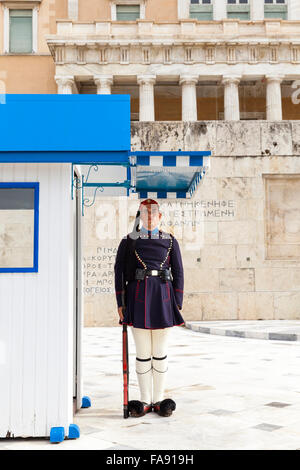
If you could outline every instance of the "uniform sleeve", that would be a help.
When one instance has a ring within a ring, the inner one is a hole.
[[[172,273],[173,279],[172,283],[177,304],[180,310],[182,309],[183,300],[184,284],[184,273],[182,259],[179,244],[176,238],[174,236],[173,241],[173,246],[170,253],[170,262]]]
[[[126,246],[127,238],[123,238],[120,243],[117,252],[114,266],[115,280],[115,289],[116,299],[118,307],[122,306],[122,287],[123,289],[122,280],[122,274],[124,271]]]

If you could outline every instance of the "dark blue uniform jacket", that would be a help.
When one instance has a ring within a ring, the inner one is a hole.
[[[136,268],[145,268],[141,261],[141,259],[148,269],[158,269],[171,267],[173,281],[167,280],[166,282],[158,276],[149,276],[142,280],[133,280],[129,282],[126,287],[126,296],[127,300],[123,323],[137,328],[156,329],[182,325],[184,321],[179,311],[182,307],[183,300],[184,278],[182,259],[179,245],[176,238],[172,237],[173,241],[172,248],[166,260],[165,260],[170,243],[171,235],[157,228],[151,231],[142,227],[136,242],[135,248],[137,255],[135,255]],[[118,248],[114,267],[115,275],[115,290],[117,303],[118,307],[122,305],[122,273],[124,270],[124,261],[127,236],[122,238]],[[164,259],[164,264],[160,266]]]

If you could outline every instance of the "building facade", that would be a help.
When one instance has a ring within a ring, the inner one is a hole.
[[[0,40],[0,85],[4,93],[117,94],[131,94],[132,150],[210,150],[212,154],[210,170],[190,202],[176,201],[159,201],[165,212],[165,221],[181,242],[186,273],[183,317],[188,320],[299,318],[300,292],[300,215],[298,204],[300,188],[300,4],[297,0],[142,0],[16,0],[1,2],[0,20],[3,26],[3,34]],[[86,325],[117,325],[116,305],[114,297],[112,264],[118,242],[123,235],[119,230],[114,241],[99,239],[97,228],[103,217],[100,207],[105,199],[97,197],[96,204],[85,212],[86,242],[86,280],[85,291]],[[194,231],[203,233],[201,246],[190,250],[184,229],[189,218]],[[117,214],[120,201],[115,200]]]

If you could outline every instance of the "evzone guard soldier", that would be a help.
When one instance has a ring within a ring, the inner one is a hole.
[[[180,249],[177,239],[170,233],[159,230],[158,226],[162,216],[157,202],[152,199],[146,199],[140,203],[136,218],[134,230],[122,239],[119,245],[114,266],[115,276],[115,290],[119,316],[122,323],[130,326],[136,347],[136,370],[140,392],[140,400],[131,400],[128,404],[128,409],[131,416],[140,417],[153,410],[161,416],[170,416],[176,407],[176,403],[170,398],[164,399],[164,394],[168,364],[167,359],[168,336],[171,327],[183,325],[184,321],[180,313],[183,301],[184,273]],[[140,218],[143,224],[141,228],[139,226]],[[125,300],[125,310],[121,299]]]

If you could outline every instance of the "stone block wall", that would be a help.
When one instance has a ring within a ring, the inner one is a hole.
[[[294,121],[271,122],[261,121],[245,121],[229,122],[208,121],[195,123],[171,122],[132,123],[132,150],[212,150],[211,166],[191,200],[158,200],[163,214],[162,229],[173,232],[181,245],[185,273],[185,290],[182,314],[185,320],[300,319],[300,122]],[[101,290],[88,291],[85,284],[85,322],[86,326],[117,325],[118,321],[113,285],[113,264],[117,246],[124,231],[116,226],[115,239],[97,240],[97,224],[101,222],[101,217],[97,219],[97,212],[104,199],[99,198],[94,206],[85,211],[86,255],[91,256],[100,253],[102,268],[89,268],[90,273],[98,269],[98,274],[89,277],[90,282],[101,280]],[[115,217],[119,221],[119,214],[127,211],[130,230],[139,200],[112,201],[110,197],[109,204],[115,204]],[[110,291],[104,291],[105,278]]]

